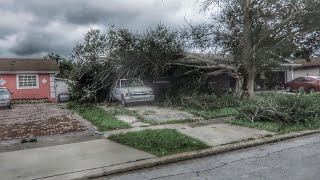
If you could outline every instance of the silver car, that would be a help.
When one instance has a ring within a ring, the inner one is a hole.
[[[0,87],[0,107],[6,107],[11,109],[11,95],[10,91],[6,88],[4,87]]]
[[[128,103],[137,102],[153,102],[155,97],[153,91],[150,87],[145,86],[143,82],[139,79],[122,79],[118,80],[111,92],[112,99],[114,100],[121,101],[121,103],[125,106],[129,105],[128,104]]]

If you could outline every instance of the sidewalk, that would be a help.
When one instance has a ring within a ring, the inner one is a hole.
[[[41,148],[18,151],[4,153],[0,153],[0,169],[1,179],[11,180],[12,179],[60,179],[74,179],[92,176],[101,176],[105,174],[115,173],[167,163],[216,153],[254,145],[273,141],[277,138],[271,137],[275,134],[270,132],[225,124],[219,124],[197,127],[193,127],[181,125],[165,125],[143,128],[138,128],[126,130],[112,131],[105,134],[107,136],[117,133],[122,133],[130,131],[137,131],[150,128],[155,129],[167,128],[172,129],[176,129],[180,132],[196,138],[208,144],[211,148],[198,151],[167,156],[159,158],[153,155],[125,146],[116,143],[106,139],[63,145]]]
[[[0,153],[0,173],[1,179],[9,180],[18,179],[24,180],[45,178],[50,179],[71,179],[78,178],[92,174],[102,173],[104,167],[121,164],[129,162],[142,160],[156,157],[150,154],[127,147],[113,142],[106,139],[101,140],[97,140],[85,142],[41,148],[18,151],[4,153]]]
[[[147,127],[138,127],[130,129],[118,130],[107,132],[104,134],[107,139],[110,135],[115,134],[131,132],[136,131],[140,131],[146,129],[175,129],[182,133],[200,140],[208,145],[212,147],[242,141],[262,138],[268,136],[276,135],[273,133],[268,131],[255,129],[227,124],[215,124],[195,127],[191,127],[187,125],[181,124],[166,124],[164,125],[153,126]]]

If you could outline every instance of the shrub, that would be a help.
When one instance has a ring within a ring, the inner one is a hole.
[[[257,97],[257,99],[242,103],[239,109],[239,113],[238,118],[243,119],[243,118],[249,120],[253,123],[257,121],[271,121],[283,124],[305,123],[316,120],[320,120],[320,95],[306,95],[278,94],[262,94]]]

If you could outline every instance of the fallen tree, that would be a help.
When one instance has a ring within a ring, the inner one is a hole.
[[[178,66],[187,67],[196,70],[200,71],[205,74],[206,78],[215,77],[223,74],[235,79],[236,83],[234,91],[234,95],[238,97],[242,97],[243,87],[242,89],[243,82],[243,78],[240,72],[239,73],[239,68],[233,65],[232,63],[232,59],[230,59],[230,57],[217,56],[213,57],[207,57],[207,58],[202,56],[190,54],[184,54],[182,58],[181,58],[176,61],[169,63],[167,63],[167,65],[172,66]]]
[[[76,62],[76,66],[72,74],[73,88],[73,92],[75,99],[95,101],[102,101],[108,98],[110,89],[118,79],[122,78],[133,77],[153,79],[161,78],[165,77],[170,78],[183,78],[187,77],[197,79],[216,77],[220,75],[226,75],[236,80],[235,94],[240,97],[242,93],[242,83],[243,79],[236,66],[233,65],[232,58],[225,56],[206,56],[194,54],[187,54],[184,40],[180,36],[178,32],[172,31],[160,24],[156,29],[151,29],[144,33],[140,34],[134,34],[125,29],[109,29],[105,35],[98,30],[92,30],[85,34],[84,42],[76,45],[73,52],[73,58]]]

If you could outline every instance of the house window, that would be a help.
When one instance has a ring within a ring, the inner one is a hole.
[[[30,74],[26,75],[17,75],[17,88],[20,89],[35,89],[39,88],[38,75],[33,75]]]

